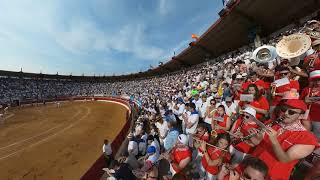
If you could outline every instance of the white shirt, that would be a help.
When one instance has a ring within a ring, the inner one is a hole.
[[[111,155],[112,153],[112,151],[110,143],[106,144],[108,145],[103,144],[103,148],[101,149],[103,149],[103,153],[107,155]]]
[[[191,134],[194,134],[196,130],[198,124],[199,118],[199,114],[197,113],[191,113],[188,117],[188,122],[194,124],[189,128],[186,127],[186,133],[189,134],[187,133]]]
[[[157,147],[156,148],[157,153],[160,153],[160,144],[157,139],[154,139],[151,144],[151,146]]]
[[[178,116],[182,116],[180,115],[184,112],[185,108],[185,105],[183,104],[178,104],[178,108],[179,106],[178,110],[174,109],[173,108],[173,113]]]
[[[236,112],[237,105],[236,104],[232,102],[232,104],[228,107],[225,101],[224,100],[221,104],[225,107],[225,110],[226,114],[230,117],[233,113],[237,113]],[[217,105],[217,108],[220,104],[219,102]]]
[[[192,102],[196,105],[196,111],[200,112],[199,111],[200,107],[202,104],[202,99],[200,98],[197,100],[194,99]]]
[[[138,144],[139,148],[139,152],[144,155],[146,153],[147,141],[148,136],[145,132],[144,136],[143,134],[141,138],[142,140],[143,138],[144,142],[141,142]]]
[[[204,117],[208,104],[208,102],[203,102],[199,109],[199,115],[201,118],[205,118]]]
[[[129,141],[128,148],[128,152],[132,151],[132,153],[131,154],[135,156],[138,155],[138,143],[135,141]]]
[[[165,122],[164,120],[162,124],[158,122],[156,123],[155,124],[159,131],[159,135],[163,137],[165,137],[169,129],[166,120]]]

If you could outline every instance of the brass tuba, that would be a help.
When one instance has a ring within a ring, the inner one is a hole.
[[[301,56],[305,54],[309,49],[311,46],[311,39],[308,35],[299,33],[295,34],[293,34],[288,36],[284,36],[277,44],[276,47],[276,51],[278,55],[282,58],[290,60],[289,61],[291,66],[298,65],[300,61]]]
[[[257,62],[260,63],[267,63],[272,61],[275,60],[278,55],[277,56],[276,48],[272,46],[268,45],[264,45],[260,47],[259,47],[253,52],[252,59]]]

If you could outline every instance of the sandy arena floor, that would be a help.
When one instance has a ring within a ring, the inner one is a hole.
[[[71,180],[78,180],[101,154],[103,140],[107,138],[112,140],[121,129],[125,122],[126,110],[123,106],[117,104],[104,102],[74,102],[70,103],[64,103],[59,109],[53,105],[49,105],[37,107],[27,107],[18,109],[14,109],[9,112],[8,117],[5,124],[0,125],[0,180],[13,179],[35,179],[56,180],[60,179]]]

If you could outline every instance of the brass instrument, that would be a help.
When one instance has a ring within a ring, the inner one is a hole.
[[[320,96],[313,96],[308,98],[312,101],[320,101]]]
[[[218,134],[216,130],[212,130],[210,134],[211,135],[211,139],[212,138],[215,140],[217,138]]]
[[[311,30],[304,32],[312,38],[315,39],[320,39],[320,32],[316,31],[313,30],[313,29],[309,29]]]
[[[262,133],[266,131],[266,128],[264,126],[268,127],[272,127],[272,126],[281,122],[282,122],[283,118],[282,116],[281,118],[279,118],[274,121],[273,121],[266,125],[262,126],[260,126],[260,127],[256,133],[253,133],[248,135],[244,137],[239,138],[234,140],[232,140],[231,144],[236,145],[244,141],[246,141],[260,133]]]
[[[272,46],[268,45],[264,45],[264,46],[259,47],[253,52],[252,59],[257,62],[260,63],[268,63],[275,60],[278,55],[277,56],[276,48]]]
[[[210,146],[223,151],[228,152],[228,150],[224,149],[221,148],[214,145],[210,144],[206,142],[205,142],[207,146]],[[192,136],[193,139],[197,141],[201,141],[199,142],[203,141],[198,138],[193,136]]]
[[[308,51],[311,46],[311,39],[308,35],[299,33],[295,34],[293,34],[288,36],[284,36],[277,44],[276,47],[276,51],[278,55],[282,58],[287,59],[289,59],[290,65],[293,66],[299,64],[300,60],[300,57]]]

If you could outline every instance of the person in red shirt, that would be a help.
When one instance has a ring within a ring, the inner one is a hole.
[[[200,148],[203,153],[203,156],[201,162],[202,167],[201,168],[202,171],[201,176],[205,176],[207,180],[208,179],[215,179],[219,171],[219,167],[224,163],[229,163],[231,158],[231,156],[228,150],[231,140],[229,134],[225,133],[221,133],[220,135],[219,133],[215,141],[217,143],[212,143],[212,142],[209,144],[214,144],[215,147],[211,146],[207,146],[207,143],[204,141],[201,142],[201,144]]]
[[[242,89],[248,89],[248,86],[252,84],[255,84],[257,86],[259,90],[261,90],[265,88],[265,84],[263,80],[259,79],[256,72],[252,71],[250,74],[250,76],[249,80],[245,83],[244,83],[242,87],[244,88]]]
[[[243,79],[242,75],[238,74],[236,77],[236,79],[233,85],[233,95],[235,103],[236,103],[237,105],[240,100],[240,96],[242,92],[242,85],[244,82],[244,77]]]
[[[192,157],[192,153],[189,147],[188,148],[188,143],[189,141],[187,135],[183,134],[179,134],[178,138],[175,145],[169,154],[162,155],[170,162],[170,171],[172,176],[177,173],[183,170],[191,161]]]
[[[223,105],[219,105],[216,112],[215,111],[214,115],[212,119],[212,123],[211,124],[212,130],[214,130],[218,133],[221,133],[229,130],[231,126],[231,122],[230,118],[225,112],[225,107]]]
[[[203,153],[200,147],[202,141],[208,142],[210,137],[209,133],[205,124],[203,123],[199,123],[196,132],[197,133],[193,136],[195,137],[193,145],[195,148],[192,155],[193,155],[193,168],[194,172],[198,172],[200,170],[201,158],[202,160]]]
[[[316,136],[320,139],[320,99],[313,99],[315,98],[313,97],[318,97],[320,98],[320,70],[315,70],[310,73],[309,80],[309,87],[304,88],[301,94],[300,98],[305,101],[308,105],[308,110],[309,115],[308,119],[311,121],[312,125],[312,130]]]
[[[243,112],[242,116],[239,117],[234,123],[230,131],[231,132],[233,136],[232,143],[230,147],[230,152],[232,156],[232,164],[237,164],[239,163],[245,158],[251,147],[243,138],[251,134],[247,131],[249,131],[249,129],[254,128],[258,128],[258,126],[254,121],[250,120],[251,118],[256,116],[256,110],[250,107],[247,107]]]
[[[280,69],[279,67],[280,78],[287,78],[290,82],[291,83],[282,86],[276,87],[276,84],[272,83],[271,86],[276,89],[275,90],[274,95],[275,95],[272,101],[272,109],[273,109],[279,104],[282,99],[286,94],[287,93],[298,93],[300,88],[299,82],[295,80],[290,79],[291,75],[290,70],[288,67],[281,67]]]
[[[262,120],[263,117],[268,114],[269,108],[269,104],[267,100],[264,96],[262,96],[258,88],[255,84],[250,84],[245,92],[245,94],[252,94],[253,96],[254,97],[252,102],[248,102],[240,101],[239,106],[244,109],[246,107],[252,107],[256,112],[256,117],[258,120]]]
[[[292,170],[299,160],[306,157],[311,154],[318,145],[317,138],[301,124],[300,119],[304,114],[307,109],[307,105],[301,100],[297,99],[288,99],[281,108],[281,111],[278,115],[281,121],[278,123],[272,125],[263,131],[262,132],[258,130],[253,128],[249,129],[249,133],[253,133],[257,134],[248,141],[255,147],[250,153],[254,156],[264,161],[267,165],[269,169],[269,175],[272,179],[279,180],[288,180],[290,176]]]
[[[217,180],[264,180],[268,179],[267,174],[268,176],[268,168],[266,164],[261,160],[257,158],[253,157],[247,157],[242,161],[240,165],[236,166],[235,168],[231,167],[226,164],[223,165],[217,177]]]

